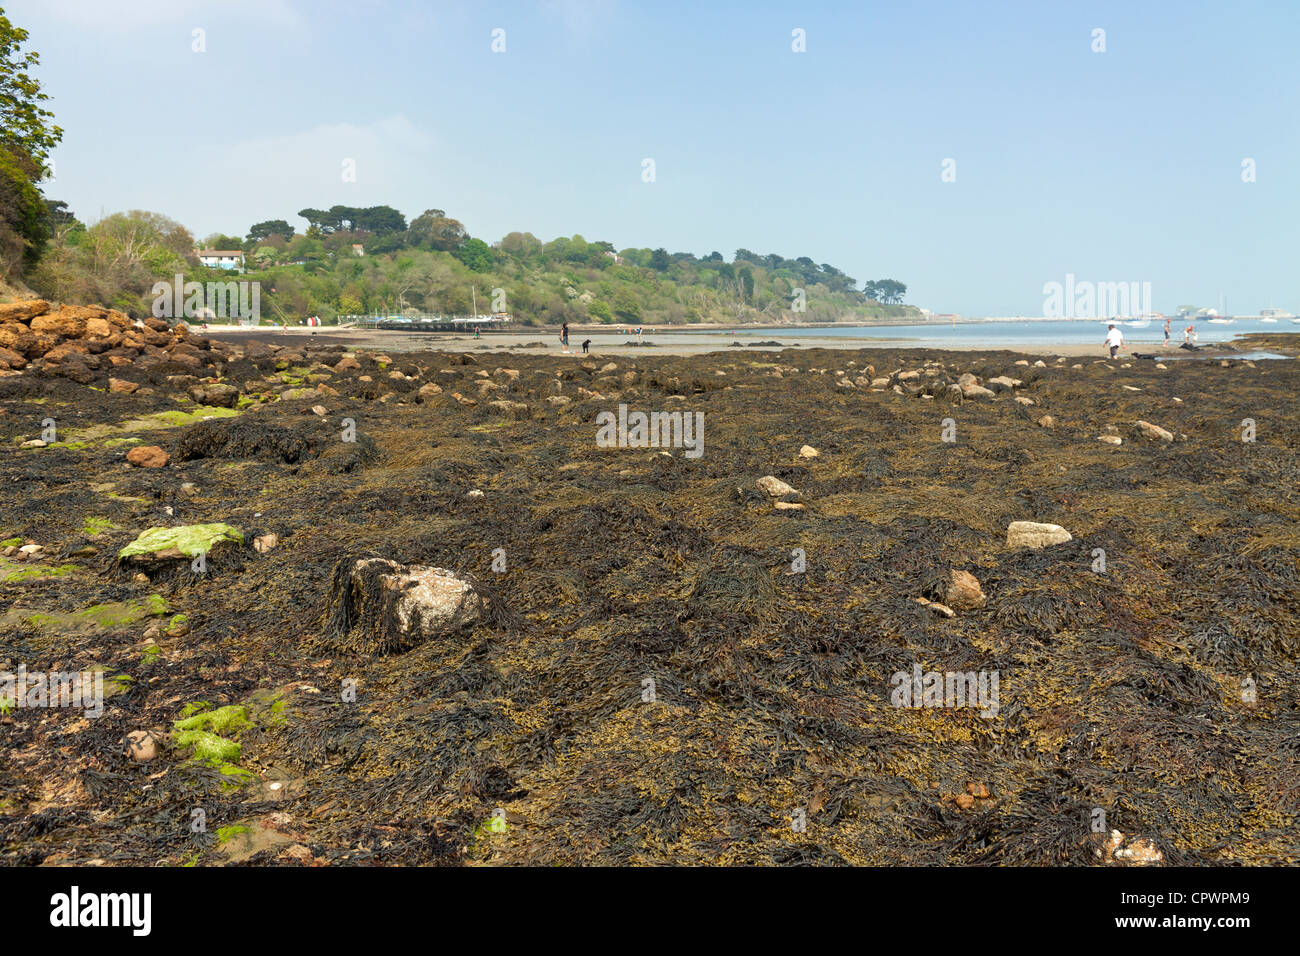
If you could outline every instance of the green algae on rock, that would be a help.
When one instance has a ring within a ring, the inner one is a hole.
[[[139,535],[134,541],[122,548],[118,555],[119,560],[151,561],[156,560],[188,558],[211,554],[217,548],[226,545],[243,545],[244,537],[241,531],[223,522],[167,528],[157,527],[149,529]]]

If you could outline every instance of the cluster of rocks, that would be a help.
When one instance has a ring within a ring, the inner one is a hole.
[[[206,341],[192,338],[183,322],[174,327],[159,318],[134,320],[121,311],[100,306],[61,306],[54,309],[47,300],[35,299],[0,305],[0,375],[12,375],[31,368],[87,385],[105,382],[115,391],[136,391],[138,383],[114,377],[113,372],[122,366],[144,371],[169,363],[180,373],[199,370],[217,360]]]

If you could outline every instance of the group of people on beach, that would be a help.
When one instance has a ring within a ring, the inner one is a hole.
[[[1105,340],[1105,344],[1109,349],[1110,358],[1115,358],[1117,354],[1125,345],[1123,333],[1115,324],[1110,323]],[[1197,335],[1194,324],[1189,324],[1184,330],[1184,344],[1194,344],[1197,339]],[[1171,320],[1166,318],[1164,326],[1164,336],[1163,347],[1168,348],[1170,344],[1171,330]]]

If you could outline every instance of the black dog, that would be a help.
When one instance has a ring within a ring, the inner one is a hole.
[[[584,354],[588,353],[591,340],[589,339],[582,342],[582,350]]]

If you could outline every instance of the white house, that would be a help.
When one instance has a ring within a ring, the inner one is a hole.
[[[245,264],[244,253],[239,250],[199,250],[198,257],[201,264],[206,267],[228,269],[243,269]]]

